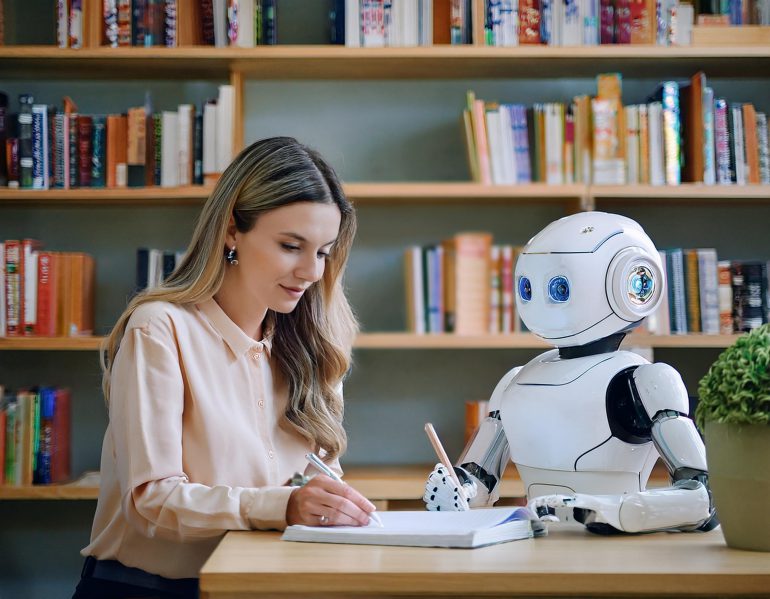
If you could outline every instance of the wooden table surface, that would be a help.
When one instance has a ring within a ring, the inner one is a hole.
[[[229,532],[201,570],[201,596],[213,599],[252,597],[415,597],[428,595],[454,597],[505,596],[725,596],[770,594],[770,553],[739,551],[726,547],[720,529],[706,533],[662,533],[605,537],[593,535],[574,525],[552,526],[548,538],[522,540],[473,550],[283,542],[277,532]]]

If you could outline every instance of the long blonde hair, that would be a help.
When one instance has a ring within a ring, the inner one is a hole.
[[[238,231],[244,233],[252,229],[258,217],[269,210],[296,202],[317,202],[337,205],[342,215],[338,238],[331,249],[322,279],[308,289],[292,312],[284,314],[268,310],[263,329],[272,332],[272,358],[288,385],[290,395],[283,422],[333,459],[345,452],[347,440],[343,425],[343,401],[336,388],[349,369],[352,345],[358,326],[342,288],[342,277],[356,230],[355,213],[334,171],[318,153],[287,136],[259,140],[243,150],[223,173],[203,208],[185,257],[173,273],[161,286],[142,292],[133,298],[102,345],[101,359],[105,400],[109,402],[111,369],[129,319],[137,308],[146,302],[163,301],[181,305],[193,305],[212,298],[221,286],[225,272],[225,244],[227,225],[232,214]]]

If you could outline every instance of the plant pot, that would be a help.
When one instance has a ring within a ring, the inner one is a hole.
[[[705,438],[710,484],[718,516],[727,545],[733,548],[760,551],[770,551],[770,511],[766,508],[770,494],[770,425],[747,425],[725,424],[710,421],[706,423]]]

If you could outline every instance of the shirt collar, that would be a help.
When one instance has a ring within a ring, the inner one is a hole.
[[[252,350],[267,352],[269,358],[272,347],[272,340],[269,338],[263,338],[260,342],[251,338],[231,320],[214,299],[210,298],[196,306],[205,316],[220,335],[231,350],[237,356],[243,355]]]

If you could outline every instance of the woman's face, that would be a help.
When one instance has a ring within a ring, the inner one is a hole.
[[[247,233],[236,232],[234,240],[237,252],[238,266],[228,266],[246,300],[255,301],[260,307],[282,313],[292,312],[307,288],[321,278],[324,272],[328,255],[338,235],[341,221],[341,213],[335,204],[311,202],[297,202],[268,211],[258,217],[254,227]],[[228,242],[232,245],[233,239],[229,236]]]

